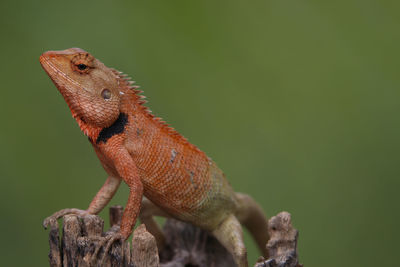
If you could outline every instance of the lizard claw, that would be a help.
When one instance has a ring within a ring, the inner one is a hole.
[[[63,209],[59,211],[56,212],[50,216],[46,218],[43,222],[43,226],[46,230],[49,224],[50,225],[54,225],[57,221],[60,218],[66,215],[71,214],[81,215],[82,216],[86,214],[90,214],[85,210],[83,210],[72,208],[68,209]]]
[[[98,258],[99,252],[102,247],[104,247],[103,254],[99,262],[101,264],[98,266],[104,266],[105,263],[104,262],[105,259],[107,254],[108,254],[111,247],[116,241],[123,242],[125,241],[125,239],[122,234],[118,233],[113,233],[109,235],[108,235],[97,245],[96,249],[93,254],[92,259],[92,264]]]

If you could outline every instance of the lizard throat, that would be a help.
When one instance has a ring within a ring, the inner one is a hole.
[[[81,118],[75,114],[73,112],[73,116],[77,122],[79,127],[84,134],[89,137],[89,141],[90,140],[96,139],[99,134],[101,131],[102,130],[101,127],[95,127],[88,124]]]

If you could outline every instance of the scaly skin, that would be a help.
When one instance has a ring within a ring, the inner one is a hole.
[[[129,198],[124,211],[119,236],[126,240],[130,235],[139,213],[143,194],[169,216],[191,223],[213,233],[217,238],[233,255],[239,266],[247,266],[246,253],[242,238],[242,233],[239,221],[246,225],[255,237],[265,255],[265,245],[268,239],[266,223],[266,219],[260,208],[249,196],[234,192],[222,172],[212,160],[178,133],[152,114],[144,105],[144,98],[130,80],[120,73],[108,67],[83,50],[76,47],[62,51],[49,51],[41,55],[40,60],[42,66],[63,96],[81,129],[88,137],[98,157],[109,176],[105,183],[93,200],[86,211],[67,209],[59,212],[47,219],[46,223],[67,213],[86,213],[97,214],[105,207],[116,191],[122,180],[130,187]]]

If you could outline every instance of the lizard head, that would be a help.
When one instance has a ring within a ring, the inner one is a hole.
[[[90,53],[78,48],[71,48],[63,51],[50,51],[43,53],[40,57],[40,63],[65,99],[74,117],[82,123],[101,128],[110,126],[118,117],[120,112],[120,101],[119,83],[118,78],[113,71],[91,55]]]

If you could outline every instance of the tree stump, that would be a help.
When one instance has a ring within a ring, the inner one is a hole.
[[[122,206],[112,206],[110,210],[110,222],[111,228],[103,234],[104,221],[100,217],[93,215],[78,216],[74,215],[67,215],[63,217],[62,235],[60,240],[58,223],[54,222],[50,225],[49,240],[50,247],[49,260],[51,267],[100,266],[152,267],[229,267],[236,266],[231,255],[215,238],[205,231],[186,223],[168,218],[163,228],[166,243],[162,251],[158,251],[155,238],[147,231],[144,223],[133,231],[132,245],[128,242],[115,242],[105,256],[104,252],[107,236],[118,231],[122,215]],[[269,229],[271,238],[267,246],[271,256],[268,260],[262,259],[254,266],[258,267],[277,266],[298,267],[297,250],[297,241],[298,231],[292,228],[289,213],[281,213],[269,220]]]

